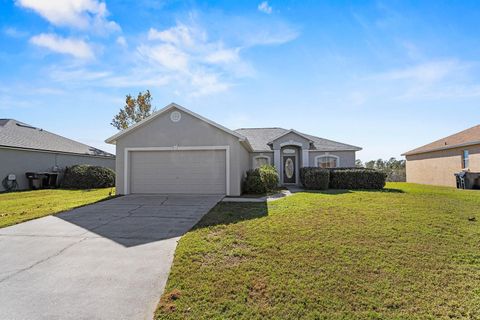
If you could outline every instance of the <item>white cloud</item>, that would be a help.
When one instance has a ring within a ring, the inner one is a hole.
[[[272,12],[272,7],[270,6],[269,5],[267,1],[262,1],[258,6],[258,10],[262,12],[267,14],[271,14]]]
[[[191,75],[191,83],[195,89],[192,95],[195,96],[199,96],[208,95],[225,91],[229,89],[231,85],[220,80],[216,74],[206,73],[199,72]]]
[[[164,30],[158,30],[154,28],[149,29],[147,37],[149,42],[141,44],[137,49],[138,54],[151,64],[150,68],[158,71],[176,81],[178,85],[183,84],[189,87],[188,91],[190,95],[195,96],[206,95],[216,93],[227,90],[230,86],[230,82],[225,79],[225,68],[234,63],[239,61],[239,48],[225,48],[222,43],[215,41],[209,41],[206,32],[201,28],[195,26],[179,23],[175,26]]]
[[[58,53],[67,54],[79,59],[90,59],[94,58],[94,54],[92,49],[89,44],[84,41],[80,39],[67,38],[63,38],[57,35],[52,33],[48,34],[43,33],[30,38],[30,42],[35,45],[47,48],[50,50]]]
[[[403,80],[414,81],[418,83],[429,84],[443,80],[447,77],[464,69],[467,67],[456,60],[444,60],[440,61],[433,61],[412,66],[401,69],[390,71],[379,76],[389,80]]]
[[[127,47],[128,45],[126,40],[125,37],[121,36],[119,36],[118,38],[117,36],[116,43],[119,45],[123,47]]]
[[[216,63],[231,63],[239,60],[239,48],[235,48],[233,49],[221,49],[214,51],[210,53],[205,57],[205,61],[215,64]]]
[[[108,13],[105,2],[101,2],[97,0],[16,0],[16,4],[21,7],[33,10],[52,24],[56,26],[65,26],[72,27],[83,30],[91,29],[100,33],[106,33],[120,30],[120,26],[116,23],[107,19]]]
[[[3,29],[3,33],[10,37],[15,38],[20,38],[25,37],[29,34],[25,31],[22,31],[14,27],[6,27]]]
[[[164,42],[179,46],[185,47],[190,47],[195,43],[194,37],[195,37],[193,28],[187,26],[182,24],[178,24],[177,26],[167,29],[163,31],[159,31],[154,28],[150,28],[148,35],[148,40],[160,40]]]
[[[169,44],[159,44],[161,45],[151,46],[143,45],[138,48],[138,52],[149,60],[165,68],[171,70],[187,72],[188,68],[188,64],[189,56],[184,52],[178,48],[173,45]]]

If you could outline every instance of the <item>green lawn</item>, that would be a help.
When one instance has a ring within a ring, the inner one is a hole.
[[[155,317],[159,319],[443,319],[480,319],[480,191],[468,191],[391,182],[383,192],[349,191],[333,191],[321,193],[302,193],[268,204],[221,203],[203,219],[196,228],[180,240],[165,293],[162,298]]]
[[[0,228],[33,219],[57,213],[77,207],[93,203],[109,198],[110,191],[114,193],[114,189],[110,188],[86,190],[70,190],[52,189],[6,193],[0,193]]]

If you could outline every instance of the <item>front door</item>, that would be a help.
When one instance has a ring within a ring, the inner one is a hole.
[[[288,155],[290,156],[284,156],[283,159],[283,183],[288,184],[292,184],[296,183],[296,157],[292,155],[293,156]]]

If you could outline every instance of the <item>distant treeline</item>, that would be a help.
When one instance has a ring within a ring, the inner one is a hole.
[[[369,168],[379,170],[387,174],[387,181],[394,182],[402,182],[406,181],[406,175],[405,160],[398,160],[393,157],[388,160],[379,159],[377,160],[372,160],[364,163],[358,159],[356,161],[356,166],[359,167]]]

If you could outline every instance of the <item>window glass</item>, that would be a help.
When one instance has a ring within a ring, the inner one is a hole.
[[[253,169],[259,168],[264,165],[268,165],[269,163],[269,162],[268,158],[264,157],[259,157],[255,159],[255,168]]]
[[[317,163],[317,167],[324,168],[334,168],[338,166],[338,161],[336,157],[329,156],[326,156],[318,158]]]
[[[462,163],[462,167],[465,169],[469,168],[469,152],[468,150],[464,150],[463,152]]]

